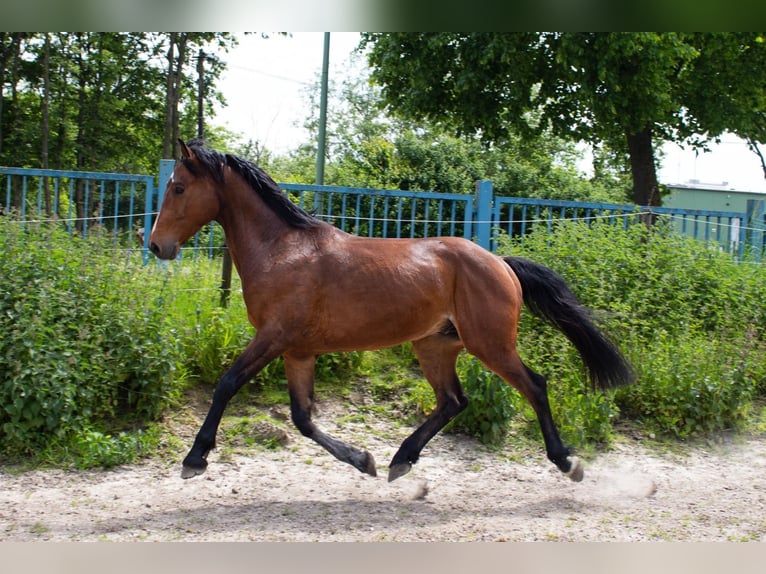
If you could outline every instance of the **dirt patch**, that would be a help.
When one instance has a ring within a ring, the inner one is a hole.
[[[292,430],[287,446],[274,451],[255,447],[235,454],[212,452],[207,474],[190,480],[180,479],[180,458],[102,471],[37,471],[15,474],[0,471],[0,540],[135,541],[623,541],[766,541],[766,440],[762,437],[708,447],[693,446],[681,454],[657,454],[636,444],[622,444],[586,463],[585,480],[573,484],[545,459],[542,449],[520,461],[512,450],[488,451],[468,437],[439,434],[427,447],[411,473],[390,484],[386,481],[386,465],[410,428],[373,427],[367,422],[338,424],[335,409],[321,405],[316,420],[328,432],[371,451],[378,461],[380,477],[371,478],[336,460],[319,447]]]

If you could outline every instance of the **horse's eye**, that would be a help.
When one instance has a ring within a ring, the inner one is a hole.
[[[178,185],[174,187],[174,193],[177,195],[179,195],[183,193],[184,191],[184,187],[180,185]]]

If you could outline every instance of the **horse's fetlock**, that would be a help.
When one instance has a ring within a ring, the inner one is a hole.
[[[568,448],[564,448],[564,450],[558,452],[552,453],[548,453],[548,457],[550,461],[554,463],[561,471],[566,473],[570,470],[571,464],[571,460],[570,458],[571,452]]]
[[[291,419],[294,425],[303,436],[308,438],[312,438],[316,429],[310,417],[301,411],[293,411]]]

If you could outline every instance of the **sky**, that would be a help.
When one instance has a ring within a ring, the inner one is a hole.
[[[684,150],[675,144],[666,144],[664,148],[665,156],[658,174],[661,184],[687,184],[691,181],[697,180],[700,185],[712,184],[717,188],[766,193],[766,182],[759,158],[753,151],[749,150],[746,143],[732,134],[724,134],[719,145],[711,145],[711,152],[707,153],[699,152],[689,149]],[[762,146],[762,153],[766,153],[766,146]]]
[[[245,36],[239,33],[240,45],[222,57],[229,66],[218,85],[228,103],[226,108],[217,110],[217,118],[212,122],[244,135],[244,140],[257,140],[275,153],[285,153],[308,141],[312,136],[300,126],[309,117],[309,100],[307,90],[319,81],[323,61],[324,32],[297,32],[288,37],[273,35],[266,39],[257,34]],[[354,32],[332,32],[330,36],[329,76],[340,79],[351,67],[350,54],[359,43],[360,35]]]
[[[288,37],[273,35],[266,39],[257,34],[245,36],[239,33],[240,45],[222,57],[229,65],[219,85],[228,103],[227,107],[218,109],[215,124],[224,126],[248,139],[257,140],[275,153],[285,153],[310,140],[312,136],[300,126],[308,116],[309,100],[307,90],[320,78],[323,56],[324,32],[297,32]],[[712,152],[696,152],[671,143],[663,147],[664,156],[658,167],[658,178],[665,185],[681,184],[766,193],[766,183],[759,159],[741,139],[727,133],[719,145],[711,145]],[[363,60],[350,58],[359,41],[359,34],[355,32],[331,32],[330,38],[329,75],[337,80],[354,71]],[[586,160],[581,167],[587,173],[589,166]]]

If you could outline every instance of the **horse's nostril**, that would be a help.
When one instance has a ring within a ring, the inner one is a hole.
[[[149,247],[149,248],[155,255],[159,256],[160,247],[154,242],[150,242]]]

